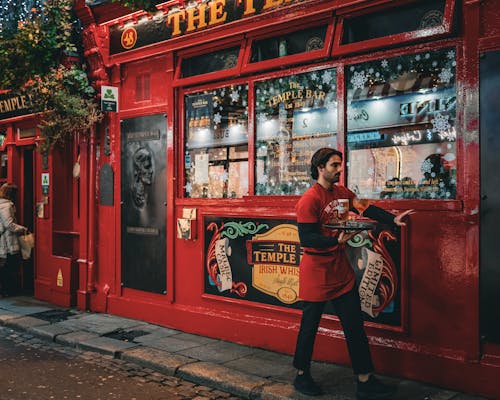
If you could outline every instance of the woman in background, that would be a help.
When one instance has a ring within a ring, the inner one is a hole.
[[[16,211],[14,203],[17,196],[17,185],[10,183],[5,183],[0,188],[0,292],[2,296],[6,296],[14,294],[18,288],[18,284],[15,275],[22,262],[20,255],[20,250],[18,238],[19,235],[27,233],[28,229],[25,227],[16,223]]]

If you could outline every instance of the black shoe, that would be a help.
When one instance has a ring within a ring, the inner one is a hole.
[[[375,400],[390,399],[396,391],[396,387],[391,386],[383,383],[377,379],[374,375],[370,375],[368,381],[362,382],[358,381],[357,386],[357,400]]]
[[[294,381],[294,388],[301,393],[306,395],[313,396],[317,396],[323,394],[322,390],[316,383],[308,372],[304,372],[301,376],[298,373]]]

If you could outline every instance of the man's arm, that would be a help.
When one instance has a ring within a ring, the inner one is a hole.
[[[371,205],[364,211],[363,215],[378,221],[385,224],[392,224],[396,223],[394,221],[395,215],[379,207],[372,205]]]
[[[322,235],[320,228],[320,223],[298,223],[298,230],[300,241],[301,246],[306,247],[317,248],[321,249],[331,247],[336,245],[339,243],[337,237],[331,237]]]

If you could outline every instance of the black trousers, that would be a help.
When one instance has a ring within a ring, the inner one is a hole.
[[[13,295],[18,293],[20,289],[20,284],[17,274],[18,276],[19,269],[22,264],[22,259],[19,253],[13,254],[8,254],[6,259],[0,259],[0,293],[3,295]]]
[[[356,286],[351,291],[331,301],[340,320],[345,336],[354,374],[364,374],[374,371],[367,337],[364,328],[359,296]],[[310,367],[314,344],[319,324],[326,302],[310,302],[304,301],[302,318],[297,340],[296,349],[293,362],[294,367],[300,370],[308,371]]]

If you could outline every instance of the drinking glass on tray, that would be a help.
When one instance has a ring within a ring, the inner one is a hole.
[[[363,212],[367,209],[370,204],[370,203],[369,199],[365,198],[361,198],[357,196],[353,198],[353,205],[355,209],[359,212],[360,217],[363,217]]]

